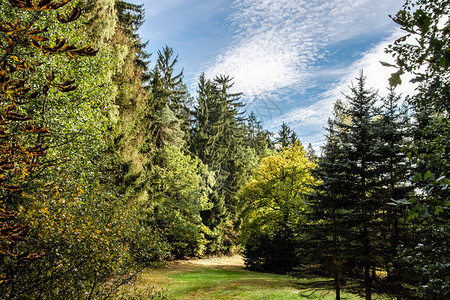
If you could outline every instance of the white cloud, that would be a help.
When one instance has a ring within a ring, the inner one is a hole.
[[[234,0],[233,5],[235,11],[230,20],[230,29],[236,35],[231,45],[225,50],[223,54],[217,57],[205,73],[209,77],[213,77],[218,74],[226,74],[234,77],[235,89],[244,93],[247,99],[269,94],[284,88],[289,88],[298,92],[304,90],[311,75],[311,69],[321,58],[321,50],[327,45],[355,37],[361,34],[369,32],[375,33],[384,31],[392,23],[387,16],[388,12],[395,13],[402,4],[403,0],[327,0]]]
[[[334,103],[339,99],[343,99],[345,94],[350,94],[349,87],[362,70],[366,79],[366,87],[378,90],[380,96],[385,96],[387,93],[388,79],[395,69],[382,66],[380,61],[392,62],[392,57],[384,52],[386,47],[396,39],[401,36],[400,30],[396,30],[391,36],[377,45],[367,52],[358,60],[348,67],[338,70],[333,70],[338,74],[342,74],[341,79],[329,89],[318,96],[318,101],[309,106],[297,108],[291,111],[281,115],[276,118],[271,120],[269,127],[273,129],[278,128],[283,121],[299,131],[303,131],[312,128],[316,130],[326,126],[328,118],[332,117]],[[403,80],[403,84],[396,89],[397,93],[408,95],[414,93],[415,85],[409,82],[412,76],[404,76]],[[308,137],[309,141],[317,145],[321,143],[324,139],[323,135],[324,131],[319,129],[320,133],[315,133]],[[321,70],[317,73],[312,72],[311,77],[319,77],[324,70]]]

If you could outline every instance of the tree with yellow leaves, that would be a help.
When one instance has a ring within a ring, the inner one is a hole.
[[[309,160],[301,143],[297,142],[288,147],[282,148],[280,152],[262,159],[260,165],[253,173],[251,180],[241,190],[239,195],[242,221],[241,228],[241,242],[244,256],[247,267],[257,270],[284,273],[291,270],[295,265],[295,234],[290,225],[295,223],[302,222],[302,211],[306,210],[306,200],[316,182],[310,173],[315,164]]]

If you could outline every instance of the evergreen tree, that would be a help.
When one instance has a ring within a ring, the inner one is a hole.
[[[344,166],[353,182],[346,195],[353,207],[349,207],[349,214],[354,224],[350,237],[354,250],[349,258],[355,266],[363,268],[364,272],[364,288],[366,300],[371,299],[373,284],[373,277],[371,273],[377,263],[376,259],[378,254],[374,248],[375,239],[379,228],[377,212],[380,208],[380,204],[373,196],[373,192],[378,186],[379,171],[376,166],[378,149],[377,137],[374,128],[374,118],[378,116],[378,112],[373,109],[377,98],[376,92],[365,88],[365,79],[361,71],[357,86],[351,86],[352,95],[346,97],[350,109],[344,111],[351,119],[351,124],[336,124],[342,128],[343,152],[347,159]]]
[[[145,14],[143,4],[138,5],[125,1],[119,0],[114,4],[116,4],[115,8],[117,12],[118,21],[124,28],[128,34],[134,37],[138,36],[137,35],[137,30],[142,26],[145,21]]]
[[[351,94],[345,97],[349,107],[343,107],[339,102],[336,107],[339,118],[330,124],[329,132],[323,158],[318,162],[319,166],[316,174],[323,183],[318,189],[319,193],[312,202],[312,222],[318,224],[312,227],[308,234],[319,241],[321,249],[316,259],[321,271],[327,273],[332,272],[334,277],[334,284],[338,297],[343,274],[353,277],[356,283],[362,277],[362,286],[367,300],[371,299],[375,270],[379,261],[380,254],[376,248],[380,226],[379,221],[380,201],[374,197],[375,192],[379,187],[380,170],[378,164],[379,144],[374,120],[379,114],[374,105],[378,97],[376,92],[365,88],[365,79],[362,74],[357,79],[357,86],[350,86]],[[320,215],[322,211],[325,215],[322,222]],[[363,270],[363,274],[359,274],[359,270]],[[324,271],[329,266],[329,271]]]
[[[183,71],[175,75],[175,66],[178,61],[178,56],[173,57],[173,49],[167,46],[165,46],[162,50],[158,50],[157,55],[158,55],[156,63],[151,72],[151,76],[152,78],[150,86],[151,91],[157,95],[158,103],[154,106],[157,111],[167,104],[174,113],[179,114],[184,103],[182,102],[187,98],[187,90],[182,88],[185,87],[183,80]]]
[[[255,149],[257,155],[263,155],[267,149],[274,149],[273,141],[272,143],[271,138],[272,134],[268,131],[263,129],[262,122],[258,120],[255,114],[251,112],[246,121],[246,133],[245,142],[246,146]]]
[[[291,141],[292,130],[288,125],[283,122],[279,131],[278,132],[278,137],[276,140],[278,145],[282,147],[287,147],[290,145]]]
[[[222,192],[225,199],[226,205],[233,217],[235,216],[237,200],[235,196],[242,183],[242,178],[245,167],[244,165],[244,136],[245,138],[244,113],[241,109],[244,105],[240,100],[241,93],[231,93],[230,90],[233,86],[232,79],[227,76],[219,76],[214,79],[219,92],[219,103],[223,103],[221,108],[222,114],[220,119],[222,132],[215,143],[216,157],[222,157],[222,162],[220,167],[219,176],[223,178],[223,188]]]
[[[419,83],[416,94],[408,98],[408,101],[421,118],[414,139],[408,146],[408,154],[416,168],[412,178],[416,189],[420,192],[406,202],[415,239],[412,245],[404,248],[403,260],[410,265],[416,275],[416,284],[421,298],[438,299],[447,299],[450,294],[449,268],[450,252],[448,244],[450,228],[449,215],[450,197],[449,188],[449,155],[450,143],[449,132],[450,84],[449,75],[450,57],[448,53],[450,42],[448,37],[450,5],[449,1],[431,0],[407,0],[402,8],[393,19],[402,29],[405,35],[397,40],[386,50],[395,56],[397,72],[393,73],[390,80],[393,85],[401,84],[401,77],[405,72],[415,76],[414,82]]]
[[[378,245],[376,246],[380,254],[381,259],[379,267],[387,272],[386,280],[381,281],[378,289],[399,297],[403,295],[408,296],[409,290],[402,287],[402,276],[407,276],[407,271],[398,261],[398,248],[406,243],[411,238],[409,235],[405,217],[401,207],[397,205],[402,202],[412,194],[413,188],[409,180],[411,173],[411,169],[409,160],[403,151],[411,137],[410,123],[406,107],[399,105],[401,100],[400,96],[396,95],[395,91],[391,86],[389,95],[384,98],[380,116],[376,121],[377,134],[379,138],[379,159],[380,185],[375,194],[381,206],[380,216],[381,222]]]
[[[142,26],[145,21],[145,11],[142,4],[139,5],[120,0],[115,3],[116,14],[118,19],[118,23],[126,35],[129,36],[133,47],[133,51],[135,55],[134,64],[143,70],[142,79],[144,82],[149,80],[148,71],[149,59],[151,55],[144,50],[148,46],[148,42],[142,42],[141,39],[137,33],[138,29]]]
[[[309,143],[306,149],[307,152],[307,156],[310,161],[316,161],[318,157],[315,150],[314,149],[311,143]]]
[[[184,138],[186,141],[189,137],[189,126],[190,110],[189,106],[192,101],[186,86],[183,81],[183,71],[175,75],[175,67],[178,60],[178,55],[173,59],[173,49],[167,46],[157,52],[158,56],[155,66],[149,74],[150,82],[147,88],[153,94],[154,110],[157,111],[163,110],[165,106],[169,107],[175,116],[180,122],[180,127],[184,133]]]
[[[352,267],[349,262],[349,258],[353,250],[349,233],[352,232],[353,226],[350,215],[353,202],[347,197],[347,191],[352,189],[352,178],[347,175],[346,162],[347,158],[342,149],[344,135],[343,134],[342,121],[346,119],[343,115],[342,102],[338,100],[334,107],[334,119],[328,121],[326,142],[322,149],[323,154],[317,161],[317,167],[311,172],[319,183],[315,188],[308,202],[309,209],[307,215],[308,223],[296,225],[300,238],[298,251],[299,259],[302,263],[297,269],[295,275],[299,277],[306,277],[317,276],[333,278],[333,285],[336,295],[336,299],[341,299],[341,293],[342,285],[345,285],[345,277],[350,275]],[[324,282],[326,287],[329,282]]]
[[[224,249],[228,248],[233,244],[232,235],[223,240],[224,225],[231,234],[234,230],[236,202],[236,193],[241,183],[245,168],[244,164],[244,140],[245,134],[242,113],[240,109],[243,105],[239,102],[240,94],[230,93],[230,88],[232,87],[231,78],[224,76],[218,76],[212,82],[201,75],[199,83],[198,96],[198,105],[193,108],[192,117],[190,150],[201,159],[204,164],[208,165],[210,169],[216,173],[216,185],[212,194],[213,208],[203,212],[204,221],[215,234],[215,244],[227,245]]]
[[[118,176],[118,183],[122,188],[126,196],[133,200],[143,197],[146,192],[145,182],[147,166],[152,160],[150,153],[152,153],[153,138],[151,128],[154,111],[153,102],[148,99],[152,96],[144,89],[143,82],[148,70],[148,63],[143,64],[139,62],[140,52],[135,46],[141,42],[137,32],[144,19],[143,5],[137,5],[123,1],[118,1],[115,7],[119,22],[115,38],[117,50],[124,48],[125,58],[124,66],[114,79],[119,88],[115,103],[117,107],[117,125],[115,141],[117,150],[121,161],[122,176]]]
[[[284,122],[283,122],[279,131],[278,132],[278,137],[276,141],[279,147],[288,147],[293,144],[300,141],[299,140],[297,134]]]

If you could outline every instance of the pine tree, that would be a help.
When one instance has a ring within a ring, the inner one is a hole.
[[[279,131],[278,132],[278,138],[276,139],[277,143],[280,147],[288,147],[291,143],[291,137],[293,133],[292,129],[284,122],[283,122]]]
[[[232,85],[231,78],[224,76],[218,76],[212,82],[201,75],[199,83],[198,96],[198,105],[193,108],[192,117],[190,150],[201,159],[204,164],[208,165],[210,169],[216,173],[216,184],[212,197],[215,206],[209,211],[203,212],[204,220],[213,231],[217,232],[216,238],[224,234],[217,231],[220,226],[227,226],[232,228],[226,229],[233,231],[233,222],[235,218],[236,193],[239,188],[244,168],[243,164],[244,150],[244,119],[240,110],[243,105],[239,100],[240,94],[230,92]],[[230,239],[226,242],[230,245],[234,243]]]
[[[314,161],[317,160],[318,157],[315,150],[314,149],[311,143],[309,143],[306,149],[307,153],[307,156],[310,161]]]
[[[257,119],[256,115],[252,111],[246,121],[246,131],[245,144],[256,151],[257,155],[263,155],[266,149],[273,149],[274,147],[273,143],[271,139],[272,134],[268,131],[263,129],[263,126],[261,121]]]
[[[380,170],[378,164],[379,145],[374,121],[379,113],[374,107],[375,102],[378,98],[377,93],[365,88],[365,79],[362,73],[357,79],[357,85],[350,86],[351,94],[346,96],[347,106],[337,103],[335,110],[337,114],[336,120],[330,123],[329,134],[324,152],[324,157],[319,161],[316,175],[324,182],[320,187],[312,205],[313,212],[310,218],[319,225],[311,227],[309,235],[321,242],[321,255],[316,258],[321,266],[322,271],[328,266],[333,273],[336,292],[336,297],[339,298],[340,283],[344,274],[355,278],[356,282],[363,278],[362,286],[367,300],[371,299],[375,269],[379,260],[379,253],[375,247],[380,226],[378,213],[382,207],[379,200],[374,197],[374,193],[379,187]],[[324,212],[325,216],[321,222],[320,212]],[[362,274],[355,270],[364,270]]]
[[[328,121],[326,142],[322,149],[322,156],[316,161],[317,167],[311,172],[319,184],[315,188],[308,202],[309,209],[307,215],[308,223],[296,225],[300,237],[298,254],[302,263],[297,269],[296,276],[301,277],[319,276],[333,278],[333,285],[336,295],[336,299],[340,299],[341,289],[345,282],[345,276],[349,275],[351,268],[349,261],[350,253],[353,251],[349,233],[352,232],[353,225],[349,216],[353,203],[346,194],[352,187],[352,181],[347,175],[345,164],[347,159],[342,150],[343,138],[342,127],[337,125],[347,118],[343,117],[342,102],[338,101],[334,108],[334,119]],[[328,281],[323,283],[328,286]]]
[[[380,289],[392,295],[397,295],[399,297],[409,291],[401,287],[402,276],[406,275],[402,265],[397,260],[399,246],[405,244],[410,237],[408,231],[405,217],[399,204],[405,201],[412,193],[413,189],[409,179],[411,176],[411,169],[409,160],[403,151],[411,137],[410,123],[406,107],[399,106],[401,99],[395,92],[394,88],[390,87],[390,93],[383,100],[380,117],[376,122],[379,140],[378,168],[381,175],[380,180],[381,184],[375,194],[381,206],[380,217],[382,223],[379,232],[379,245],[377,245],[378,250],[382,258],[379,267],[387,272],[387,276],[385,281],[381,281]]]

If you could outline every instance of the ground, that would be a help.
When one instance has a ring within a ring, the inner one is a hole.
[[[306,282],[286,275],[253,272],[245,269],[242,257],[238,256],[191,260],[181,260],[170,262],[168,266],[164,268],[145,270],[133,286],[139,289],[146,289],[150,287],[164,295],[168,299],[222,299],[226,300],[237,299],[278,299],[282,300],[297,299],[334,299],[334,292],[330,290],[309,290],[302,288],[300,284]],[[342,299],[363,299],[354,295],[344,294]]]

